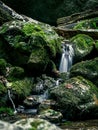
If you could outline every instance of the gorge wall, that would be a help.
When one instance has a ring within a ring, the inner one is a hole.
[[[51,24],[52,25],[56,25],[56,22],[57,18],[58,18],[70,15],[74,13],[76,13],[89,9],[97,8],[95,7],[98,5],[98,1],[96,0],[92,1],[94,0],[47,0],[49,1],[43,0],[16,0],[18,1],[12,0],[2,0],[3,2],[12,8],[17,12],[21,14],[24,14],[37,20],[40,21]]]

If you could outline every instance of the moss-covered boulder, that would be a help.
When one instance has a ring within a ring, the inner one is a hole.
[[[98,80],[97,82],[98,76],[98,58],[95,58],[95,59],[84,61],[78,63],[73,66],[72,67],[70,71],[70,73],[71,77],[78,76],[78,75],[82,76],[87,79],[88,79],[98,86]]]
[[[41,119],[37,118],[39,119],[29,118],[27,119],[23,119],[19,121],[15,122],[17,123],[11,124],[7,122],[3,121],[0,120],[0,128],[2,128],[2,130],[17,130],[15,129],[19,130],[21,129],[22,130],[61,130],[61,129],[53,124],[52,124],[45,120]]]
[[[19,100],[22,99],[26,98],[26,96],[30,95],[30,92],[31,94],[33,87],[32,89],[32,85],[33,83],[32,78],[22,78],[24,79],[13,81],[11,85],[12,86],[10,86],[15,95],[17,95]]]
[[[9,106],[7,105],[11,106],[12,105],[9,97],[8,90],[9,90],[11,95],[12,95],[11,97],[13,100],[16,106],[17,105],[19,104],[17,103],[22,103],[23,99],[24,99],[32,92],[33,86],[32,87],[33,82],[32,78],[25,78],[27,77],[20,79],[14,79],[14,81],[10,81],[9,79],[9,81],[5,78],[2,76],[0,76],[0,98],[1,98],[0,102],[0,106]],[[12,77],[11,80],[13,79]]]
[[[85,119],[89,117],[89,119],[93,117],[98,117],[98,106],[97,102],[98,90],[96,86],[91,82],[81,77],[74,77],[68,80],[64,83],[57,87],[52,88],[50,91],[50,97],[56,101],[57,102],[57,106],[56,109],[60,110],[63,114],[64,117],[68,119]],[[93,112],[96,111],[96,113]]]
[[[14,123],[14,125],[16,125],[22,129],[25,129],[23,128],[30,130],[61,130],[61,129],[53,124],[52,124],[45,120],[38,118],[33,119],[35,118],[29,118],[27,119],[23,119]]]
[[[39,113],[41,115],[38,116],[39,118],[47,120],[53,123],[60,123],[62,119],[62,117],[63,117],[61,113],[52,109],[46,109],[48,110],[44,110]]]
[[[90,55],[90,53],[93,49],[94,41],[92,38],[87,35],[83,34],[79,34],[75,36],[70,39],[70,40],[72,43],[74,47],[74,61],[78,61],[84,58],[85,58],[85,55],[86,57],[89,53]]]
[[[26,68],[26,67],[29,68],[29,72],[32,73],[32,74],[37,72],[40,73],[44,72],[48,64],[51,60],[56,58],[56,55],[61,52],[61,40],[59,37],[52,28],[48,25],[41,23],[34,23],[18,21],[12,21],[2,25],[0,32],[0,36],[3,38],[0,41],[2,42],[1,51],[3,47],[6,54],[5,59],[11,64],[16,66],[20,66]]]

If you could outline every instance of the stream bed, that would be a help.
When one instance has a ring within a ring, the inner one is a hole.
[[[63,130],[98,130],[98,119],[92,119],[92,120],[78,121],[65,121],[67,120],[63,121],[63,123],[59,124],[56,124]],[[36,118],[36,115],[24,114],[20,114],[22,113],[11,116],[4,114],[6,115],[0,115],[0,120],[6,121],[12,123],[13,123],[21,119],[34,118]]]
[[[98,119],[93,119],[93,120],[79,121],[74,121],[76,122],[71,121],[67,121],[67,122],[61,124],[63,125],[59,126],[64,130],[98,130]]]

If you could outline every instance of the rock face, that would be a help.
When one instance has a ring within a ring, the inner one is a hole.
[[[93,84],[89,81],[88,81],[81,77],[74,77],[76,78],[72,78],[68,80],[63,84],[50,90],[50,95],[51,95],[50,97],[55,100],[58,104],[56,108],[57,111],[57,109],[59,110],[64,114],[62,115],[66,117],[64,118],[71,119],[80,119],[85,118],[85,119],[89,117],[89,118],[93,117],[93,118],[98,116],[96,111],[96,115],[94,112],[93,114],[93,110],[97,110],[98,106],[97,101],[98,100],[97,98],[98,90],[94,84]]]
[[[98,2],[97,0],[93,1],[94,0],[84,0],[80,1],[76,0],[57,0],[53,1],[51,0],[47,1],[43,0],[38,1],[34,0],[28,0],[30,1],[26,0],[25,1],[23,0],[16,0],[18,1],[10,0],[12,1],[8,0],[3,0],[3,2],[4,2],[14,9],[19,13],[24,14],[40,21],[51,24],[56,24],[57,17],[58,18],[66,16],[65,15],[67,16],[72,14],[73,13],[77,13],[84,10],[95,8],[97,6]],[[22,8],[17,8],[20,7]],[[29,10],[28,8],[29,6]]]

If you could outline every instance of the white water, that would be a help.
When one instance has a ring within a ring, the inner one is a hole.
[[[49,95],[48,90],[46,90],[43,94],[39,95],[39,101],[40,103],[48,99]]]
[[[72,45],[68,44],[67,44],[63,45],[63,47],[62,51],[64,51],[62,53],[60,65],[59,70],[61,73],[66,72],[68,72],[70,69],[72,65],[73,55],[74,55],[74,51],[72,47]]]
[[[10,90],[8,88],[8,96],[13,106],[14,112],[15,115],[17,112],[15,105],[11,97]]]
[[[59,86],[61,81],[63,80],[59,78],[59,79],[56,80],[55,85],[58,86]]]

